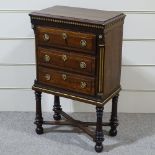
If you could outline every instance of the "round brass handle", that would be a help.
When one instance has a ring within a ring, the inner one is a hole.
[[[87,83],[85,82],[81,82],[80,86],[81,88],[85,88],[87,85]]]
[[[47,81],[49,81],[51,78],[52,77],[48,74],[44,74],[46,75],[44,76]]]
[[[66,74],[62,74],[62,79],[64,80],[68,79],[67,78]]]
[[[67,61],[68,57],[67,59],[67,55],[63,54],[62,57],[62,59],[64,62]]]
[[[86,47],[87,45],[87,44],[86,40],[81,40],[80,43],[81,48],[82,47]]]
[[[49,62],[51,58],[50,57],[50,56],[46,54],[45,56],[44,54],[44,60],[45,62]]]
[[[84,62],[80,62],[80,67],[81,69],[85,69],[86,67],[86,63]]]
[[[66,33],[62,33],[62,37],[65,41],[67,38],[67,34]]]
[[[45,41],[49,41],[50,37],[46,32],[43,36],[43,40]]]

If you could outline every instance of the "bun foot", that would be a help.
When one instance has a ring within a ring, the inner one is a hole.
[[[36,130],[35,130],[37,134],[40,134],[38,135],[43,134],[43,127],[38,127],[40,128],[36,128]]]
[[[100,152],[102,152],[103,148],[103,146],[101,142],[100,144],[96,144],[95,147],[95,151],[99,153]]]
[[[60,120],[61,120],[61,115],[56,113],[53,115],[53,119],[57,121]]]
[[[109,131],[109,135],[113,137],[117,135],[117,130],[116,129],[112,129]]]

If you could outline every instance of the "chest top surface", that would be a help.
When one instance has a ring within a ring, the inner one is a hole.
[[[93,24],[97,24],[104,25],[112,21],[117,19],[118,18],[125,16],[123,13],[116,11],[107,11],[91,9],[80,8],[64,6],[54,6],[52,7],[38,11],[34,12],[31,13],[30,16],[35,16],[46,17],[58,19],[72,20],[73,21],[81,22]]]

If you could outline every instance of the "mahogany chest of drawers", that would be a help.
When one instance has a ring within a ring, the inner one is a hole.
[[[96,152],[101,152],[103,148],[102,142],[104,138],[103,137],[102,125],[107,125],[111,126],[110,135],[115,136],[117,132],[116,128],[118,124],[117,115],[117,104],[118,94],[120,90],[121,59],[122,43],[123,26],[125,15],[119,12],[94,10],[61,6],[56,6],[39,11],[30,14],[32,26],[35,34],[36,58],[36,79],[32,89],[35,90],[36,98],[36,120],[35,122],[37,126],[36,132],[39,134],[43,133],[42,124],[66,124],[61,122],[61,115],[71,121],[72,125],[81,128],[91,136],[93,137],[96,143],[95,148]],[[90,122],[86,122],[87,124],[70,118],[70,116],[63,112],[59,100],[59,96],[68,98],[86,103],[95,105],[97,114],[97,123]],[[53,108],[55,121],[51,122],[43,121],[41,109],[41,92],[49,93],[54,95],[54,104]],[[110,123],[103,123],[102,118],[103,110],[105,103],[112,98],[112,113]],[[96,130],[93,136],[85,127],[89,125],[96,125]]]

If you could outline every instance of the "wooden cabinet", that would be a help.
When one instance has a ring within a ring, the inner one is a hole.
[[[120,84],[121,66],[122,45],[123,25],[125,16],[123,13],[111,11],[103,11],[87,9],[59,6],[56,6],[39,11],[30,13],[32,28],[34,29],[36,45],[36,68],[37,76],[33,88],[36,94],[36,123],[37,127],[36,132],[39,134],[43,133],[42,124],[57,124],[57,121],[61,119],[61,115],[65,115],[67,119],[71,118],[67,114],[62,111],[59,99],[59,97],[66,97],[75,100],[81,101],[84,103],[96,105],[97,119],[97,123],[87,123],[90,125],[96,125],[96,130],[95,134],[89,134],[91,133],[84,128],[87,126],[79,121],[72,121],[73,125],[81,128],[91,136],[93,137],[96,143],[95,148],[96,152],[101,152],[103,148],[102,142],[103,140],[103,135],[102,126],[107,125],[111,126],[110,135],[115,136],[117,132],[116,128],[118,124],[117,115],[117,106],[118,94],[121,88]],[[56,121],[51,122],[43,121],[41,110],[41,93],[43,92],[55,95],[54,106],[54,118]],[[112,101],[112,110],[111,121],[108,123],[102,123],[102,117],[104,106],[110,98]]]

